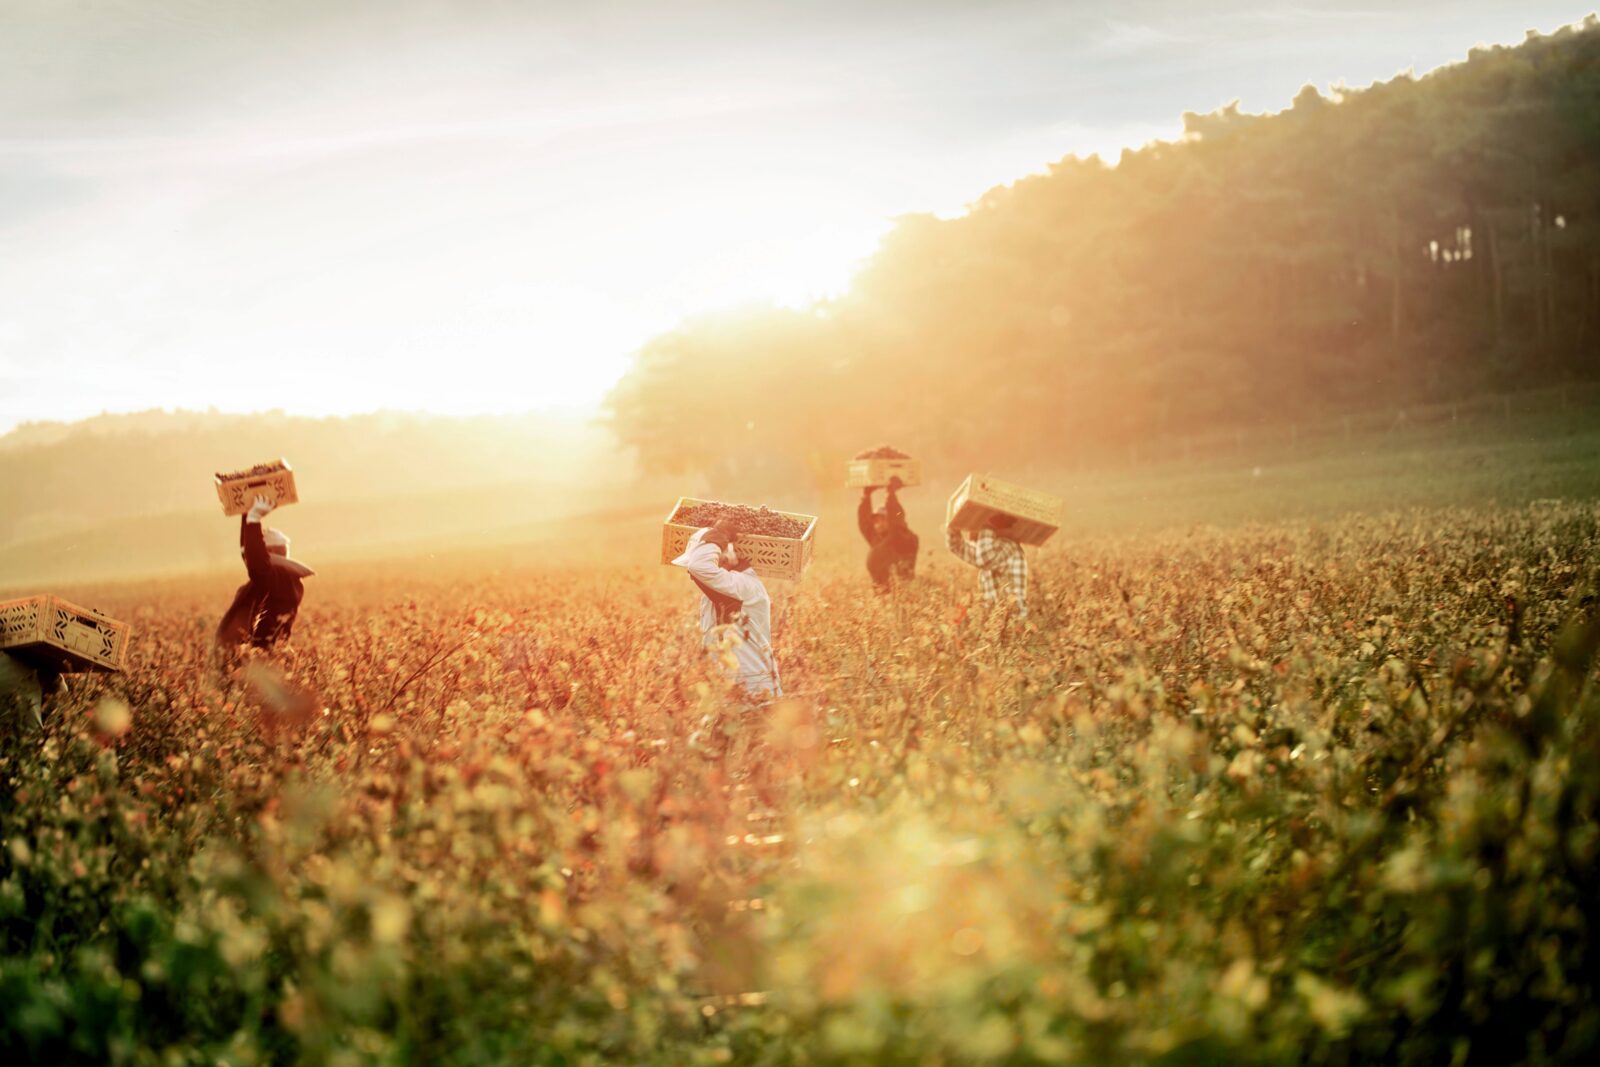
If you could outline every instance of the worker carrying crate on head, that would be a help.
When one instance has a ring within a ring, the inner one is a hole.
[[[1022,545],[1009,534],[1016,521],[1012,516],[998,513],[988,517],[985,526],[969,540],[967,535],[950,526],[946,528],[947,547],[954,556],[978,569],[982,596],[987,604],[1013,606],[1019,619],[1027,619],[1027,590],[1029,569]]]
[[[858,528],[870,547],[866,562],[869,575],[880,592],[888,592],[895,583],[913,579],[920,544],[918,536],[909,528],[904,508],[898,497],[902,482],[898,476],[893,476],[885,488],[886,497],[883,509],[874,509],[873,495],[877,487],[864,487],[858,511]]]
[[[0,727],[42,728],[46,712],[68,692],[64,675],[86,672],[121,672],[132,628],[95,609],[80,606],[53,594],[36,594],[0,602]]]
[[[726,642],[733,659],[732,678],[754,697],[774,697],[783,695],[772,643],[771,600],[763,581],[750,569],[750,562],[739,558],[736,546],[737,534],[728,526],[719,524],[695,531],[682,554],[671,562],[685,569],[701,594],[699,609],[703,644],[716,655]]]
[[[281,531],[263,526],[262,520],[274,509],[274,502],[259,495],[241,519],[240,542],[248,580],[239,590],[216,630],[216,643],[221,647],[233,648],[247,643],[259,648],[270,647],[289,638],[303,597],[303,580],[316,572],[289,555],[290,541]]]
[[[42,729],[43,715],[46,706],[66,693],[66,685],[61,673],[55,669],[35,664],[8,652],[0,651],[0,721],[8,729],[18,727]]]

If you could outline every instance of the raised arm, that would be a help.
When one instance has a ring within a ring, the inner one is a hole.
[[[247,574],[251,581],[264,581],[270,573],[271,566],[264,540],[263,530],[259,521],[251,522],[246,519],[241,519],[241,541]]]
[[[972,544],[972,560],[976,566],[988,569],[996,562],[999,548],[997,540],[989,530],[983,530],[977,535]]]
[[[271,565],[264,539],[262,520],[272,509],[272,503],[259,495],[247,513],[241,517],[241,542],[248,576],[253,581],[264,581],[271,575]]]
[[[976,566],[980,565],[974,547],[964,539],[961,533],[952,527],[947,526],[945,531],[948,550],[959,559],[969,564]]]
[[[717,545],[707,542],[701,544],[688,554],[687,569],[691,576],[708,588],[723,595],[736,598],[742,603],[749,603],[766,596],[765,586],[753,575],[723,568],[719,561],[720,550]]]
[[[907,526],[905,509],[899,499],[895,489],[892,485],[887,491],[886,506],[886,513],[891,529],[898,530],[905,530]]]

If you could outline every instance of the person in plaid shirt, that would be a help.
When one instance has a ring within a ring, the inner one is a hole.
[[[1028,564],[1021,544],[1004,534],[1014,521],[1010,516],[996,514],[974,539],[968,540],[962,532],[946,526],[948,550],[961,560],[978,568],[981,587],[985,601],[992,604],[1000,601],[1002,593],[1015,600],[1018,618],[1027,618],[1027,596]]]

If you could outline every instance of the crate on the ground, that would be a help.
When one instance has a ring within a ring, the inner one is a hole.
[[[53,595],[44,594],[0,602],[0,649],[37,666],[68,672],[121,670],[131,631],[129,624],[115,620],[97,611],[77,605]]]
[[[947,510],[947,524],[954,529],[975,533],[988,526],[991,518],[997,514],[1009,515],[1013,521],[1005,536],[1022,543],[1041,545],[1060,528],[1063,502],[1061,497],[984,475],[973,474],[968,477],[950,498]]]
[[[742,558],[749,559],[756,574],[764,578],[799,580],[812,559],[816,517],[799,513],[776,511],[774,513],[803,524],[804,532],[795,538],[742,533],[737,540],[737,551]],[[681,496],[667,515],[663,528],[661,562],[667,565],[683,553],[691,536],[703,526],[685,524],[673,521],[684,509],[702,505],[739,506]]]
[[[215,476],[216,492],[227,516],[241,515],[248,511],[257,496],[264,497],[278,506],[295,503],[298,499],[293,471],[286,460],[280,459],[271,463],[261,464],[247,470],[227,474],[219,473]]]
[[[906,458],[878,458],[854,459],[847,462],[846,488],[862,488],[887,486],[893,477],[898,476],[905,487],[921,485],[921,460]]]

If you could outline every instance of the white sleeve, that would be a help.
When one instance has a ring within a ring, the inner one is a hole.
[[[689,556],[687,567],[690,574],[708,588],[746,603],[765,598],[766,594],[765,588],[758,578],[743,572],[730,571],[720,566],[718,546],[708,543],[697,547]]]

